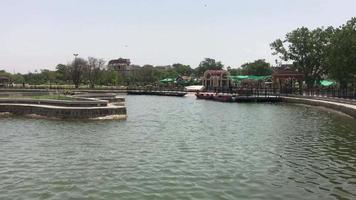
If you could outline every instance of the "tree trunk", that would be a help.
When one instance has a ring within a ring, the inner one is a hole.
[[[348,82],[344,80],[342,80],[341,79],[339,88],[340,92],[339,93],[341,97],[346,97],[347,95],[347,88]]]
[[[310,78],[306,78],[305,81],[308,89],[313,89],[314,87],[314,85],[315,79],[308,77]]]

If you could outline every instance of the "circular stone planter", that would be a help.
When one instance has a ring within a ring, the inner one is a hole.
[[[126,118],[127,113],[126,108],[123,103],[118,105],[114,105],[110,103],[106,100],[102,100],[91,98],[87,98],[81,97],[80,100],[76,99],[72,101],[68,100],[57,100],[35,99],[0,99],[0,113],[4,112],[21,115],[36,115],[48,117],[52,118],[73,119],[101,119],[99,118],[107,119]]]

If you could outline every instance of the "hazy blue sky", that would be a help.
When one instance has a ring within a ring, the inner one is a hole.
[[[53,69],[59,63],[66,63],[73,59],[73,53],[78,53],[82,57],[94,56],[108,60],[120,57],[130,58],[133,64],[142,64],[166,65],[179,62],[196,67],[203,58],[210,57],[221,61],[227,66],[237,67],[246,62],[261,58],[265,58],[272,63],[275,58],[271,56],[270,43],[276,39],[282,37],[288,32],[298,27],[303,26],[313,28],[319,26],[338,26],[344,23],[356,14],[356,0],[200,0],[29,0],[0,0],[0,69],[19,72],[26,72],[44,68]]]

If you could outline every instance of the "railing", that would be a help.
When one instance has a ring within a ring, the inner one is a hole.
[[[321,88],[305,89],[301,90],[294,88],[257,88],[223,88],[225,89],[205,90],[207,91],[217,93],[227,93],[234,94],[242,96],[290,96],[309,97],[332,98],[336,98],[356,100],[356,88],[339,89],[335,88]]]
[[[207,88],[206,91],[218,93],[227,93],[240,95],[245,96],[296,96],[326,98],[335,98],[356,100],[356,88],[347,88],[343,89],[333,88],[319,88],[307,89],[305,88],[301,90],[297,88],[251,88],[229,87],[215,89],[217,88]],[[145,91],[175,91],[180,92],[185,90],[184,87],[162,86],[158,86],[155,85],[151,86],[97,86],[93,89],[98,90],[120,90],[124,91],[128,90]],[[10,86],[5,88],[1,88],[2,91],[6,91],[8,89],[25,89],[23,90],[32,89],[49,89],[76,90],[74,86],[75,85],[30,85],[32,86],[26,85],[25,86],[18,84],[19,85]],[[87,86],[82,85],[79,90],[91,89]]]
[[[280,91],[272,88],[240,88],[234,87],[236,88],[219,89],[215,90],[205,90],[205,92],[221,93],[226,94],[230,94],[239,96],[252,97],[252,96],[257,97],[277,97],[281,95]]]
[[[318,97],[335,98],[352,99],[356,99],[356,89],[354,88],[348,88],[342,89],[330,88],[326,89],[322,88],[318,88],[314,89],[306,89],[304,90],[302,95],[305,96]]]

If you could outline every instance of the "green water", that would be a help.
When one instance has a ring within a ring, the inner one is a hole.
[[[299,105],[277,104],[233,104],[196,100],[192,97],[179,98],[171,97],[128,96],[126,102],[128,109],[128,121],[84,121],[80,122],[36,119],[21,117],[0,117],[0,199],[168,199],[356,199],[356,120],[327,110]]]

